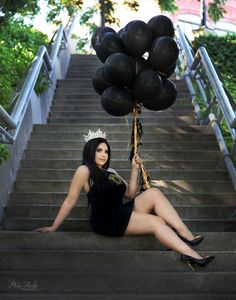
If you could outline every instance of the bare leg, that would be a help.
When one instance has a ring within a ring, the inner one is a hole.
[[[165,222],[161,217],[155,216],[150,214],[133,211],[128,225],[126,230],[125,235],[150,234],[154,234],[155,238],[159,240],[161,243],[169,248],[174,250],[182,254],[188,255],[196,258],[201,259],[202,257],[179,238],[176,234]]]
[[[146,213],[150,213],[154,210],[155,214],[163,218],[165,222],[171,226],[182,236],[188,240],[193,240],[194,238],[193,234],[189,230],[183,222],[174,208],[160,190],[156,188],[151,188],[136,197],[135,201],[134,210],[138,212]]]

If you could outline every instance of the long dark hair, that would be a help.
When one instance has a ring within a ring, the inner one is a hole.
[[[109,167],[110,163],[111,151],[110,146],[106,139],[99,137],[98,138],[94,138],[85,143],[83,150],[82,164],[87,166],[89,168],[90,174],[90,178],[97,188],[98,190],[102,190],[100,188],[104,180],[104,174],[103,170],[107,170]],[[96,165],[95,160],[96,151],[100,143],[104,143],[107,145],[108,151],[108,159],[106,163],[104,165],[102,170]]]

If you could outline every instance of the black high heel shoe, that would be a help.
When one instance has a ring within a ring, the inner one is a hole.
[[[190,241],[178,234],[177,234],[180,239],[181,239],[186,243],[192,246],[195,246],[201,243],[204,238],[205,237],[200,235],[194,238],[194,239]]]
[[[181,254],[181,261],[186,262],[190,268],[194,271],[195,271],[194,267],[191,265],[197,265],[201,267],[204,267],[209,263],[216,257],[214,256],[208,256],[204,258],[200,259],[195,258],[190,256]]]

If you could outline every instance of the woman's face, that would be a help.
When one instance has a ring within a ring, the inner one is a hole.
[[[95,162],[98,167],[102,169],[102,168],[107,161],[108,159],[108,148],[106,144],[107,143],[102,143],[100,144],[99,144],[96,150],[95,157]]]

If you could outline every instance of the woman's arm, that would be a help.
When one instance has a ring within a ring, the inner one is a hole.
[[[132,161],[132,165],[130,179],[129,183],[127,186],[126,192],[124,196],[127,198],[134,199],[136,196],[138,188],[138,178],[140,165],[139,164],[140,159],[137,153],[133,158]]]
[[[129,184],[114,170],[110,168],[110,170],[118,175],[126,185],[126,191],[124,195],[124,197],[132,199],[134,199],[136,196],[138,188],[138,177],[140,165],[139,164],[140,159],[138,155],[138,154],[134,156],[132,160],[132,165],[130,179]]]
[[[80,166],[76,171],[71,182],[68,194],[63,203],[58,213],[58,214],[53,223],[52,226],[48,227],[39,228],[35,230],[43,233],[57,230],[62,223],[68,215],[75,204],[80,195],[82,189],[88,181],[89,177],[89,171],[87,167],[85,166]]]

